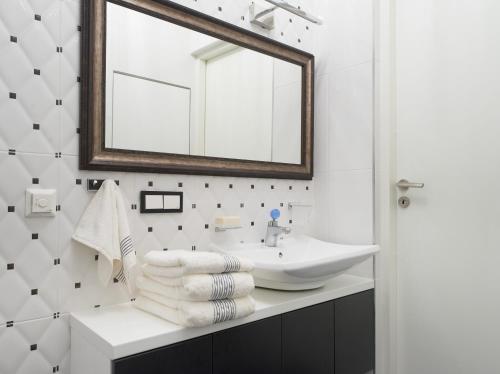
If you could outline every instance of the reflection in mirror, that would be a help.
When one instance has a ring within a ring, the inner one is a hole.
[[[302,67],[247,48],[241,47],[142,13],[107,2],[106,51],[105,148],[142,151],[297,164],[301,164],[302,88]]]

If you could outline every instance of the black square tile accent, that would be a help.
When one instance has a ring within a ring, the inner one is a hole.
[[[179,225],[178,228],[179,231],[182,231],[183,227],[182,229],[182,225]]]
[[[193,203],[192,205],[192,209],[196,209],[197,205],[196,207],[196,204]]]
[[[75,181],[76,185],[81,185],[82,183],[82,179],[76,179]]]
[[[270,186],[272,190],[275,188],[274,185],[272,185]]]
[[[284,203],[280,203],[280,207],[283,207],[284,205]]]
[[[244,206],[244,203],[240,203],[240,208],[244,208],[245,204]]]
[[[58,106],[62,105],[62,99],[56,99],[56,105]]]
[[[38,295],[38,289],[32,289],[31,291],[31,295]]]
[[[10,41],[14,43],[17,43],[18,40],[16,36],[10,36]]]
[[[131,207],[132,210],[137,210],[137,204],[132,204]]]
[[[32,184],[36,184],[35,185],[39,184],[39,178],[32,178]]]
[[[11,155],[16,155],[16,150],[14,149],[9,149],[8,154]]]
[[[32,240],[37,240],[39,237],[38,233],[33,233],[32,236]]]
[[[113,278],[113,283],[118,283],[119,282],[117,278]]]
[[[264,243],[265,240],[263,239],[261,239],[261,243]]]
[[[15,99],[17,98],[17,94],[12,92],[9,92],[9,98],[11,99]]]
[[[98,261],[99,257],[99,256],[97,253],[94,257],[94,260],[97,261]]]
[[[233,184],[229,184],[229,188],[232,189],[233,188]]]
[[[309,190],[309,186],[306,186],[306,190]]]
[[[60,258],[56,258],[55,260],[54,258],[54,264],[55,266],[60,264]]]
[[[194,244],[192,247],[192,251],[196,251],[196,247]]]
[[[209,183],[205,183],[205,188],[209,188]]]
[[[153,181],[149,181],[148,184],[149,187],[153,187]]]
[[[56,366],[55,366],[52,368],[53,372],[54,373],[59,372],[59,365],[58,365]]]
[[[98,308],[102,305],[99,304],[97,304],[93,306],[95,307],[93,308]]]
[[[37,350],[37,344],[31,344],[30,346],[30,350],[33,351]]]
[[[33,124],[33,130],[39,130],[40,128],[40,124]]]
[[[8,263],[7,266],[7,270],[13,270],[15,268],[15,264],[13,263]]]
[[[6,323],[6,327],[13,327],[14,325],[14,321],[7,321]]]
[[[78,75],[76,80],[78,84],[81,80],[80,76],[79,77]]]
[[[63,52],[63,48],[59,46],[56,48],[56,52],[58,53],[62,53]]]
[[[251,188],[252,189],[256,188],[255,187],[252,183]]]
[[[218,9],[218,11],[222,11],[222,7],[219,6]]]
[[[153,232],[153,227],[148,227],[148,232]]]
[[[289,223],[289,224],[293,224],[291,223],[293,222],[290,218]]]
[[[218,203],[217,206],[217,208],[221,208],[222,204],[221,206],[221,203]]]
[[[80,282],[76,282],[74,285],[75,289],[77,289],[81,288],[81,283]]]
[[[56,205],[56,211],[60,211],[61,209],[61,205]]]
[[[37,21],[41,21],[41,15],[35,14],[34,17],[35,20]]]
[[[179,182],[178,185],[179,188],[182,188],[183,187],[183,183],[181,182]]]
[[[15,212],[15,206],[8,206],[8,212]]]
[[[34,69],[34,75],[40,75],[41,73],[40,69]]]
[[[206,224],[204,225],[205,229],[209,229],[209,224]]]
[[[265,204],[263,203],[261,203],[261,207],[265,207]]]
[[[168,248],[164,248],[163,251],[168,251]]]
[[[251,223],[251,226],[255,226],[255,222],[253,220]]]
[[[76,128],[76,133],[79,134],[80,134],[80,128]]]
[[[289,189],[290,190],[294,189],[293,188],[290,184]]]

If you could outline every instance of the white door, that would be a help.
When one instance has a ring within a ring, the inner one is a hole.
[[[410,189],[407,193],[399,192],[398,196],[408,196],[412,202],[408,208],[397,208],[397,374],[500,374],[500,0],[397,0],[396,7],[395,45],[397,118],[397,178],[426,183],[424,189]]]

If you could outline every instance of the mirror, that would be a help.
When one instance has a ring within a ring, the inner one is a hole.
[[[82,119],[81,167],[85,169],[122,170],[310,179],[312,175],[312,118],[313,56],[166,1],[144,0],[94,0],[83,6],[84,24],[89,28],[83,30],[82,71]]]

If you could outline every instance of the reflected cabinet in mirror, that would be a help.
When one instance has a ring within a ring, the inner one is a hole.
[[[83,2],[81,130],[80,165],[82,169],[114,170],[305,179],[312,179],[314,56],[168,1],[158,0],[90,0]]]

